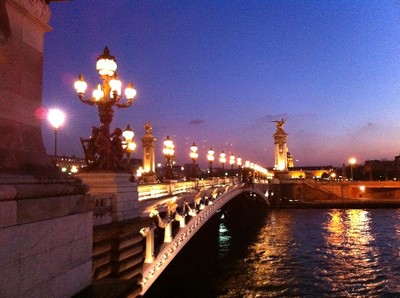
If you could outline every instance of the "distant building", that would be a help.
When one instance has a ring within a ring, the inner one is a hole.
[[[394,161],[386,160],[369,160],[365,161],[362,170],[362,174],[364,179],[369,180],[391,180],[400,178],[400,156],[396,156]]]
[[[54,163],[60,170],[62,172],[69,175],[73,175],[78,173],[84,170],[87,165],[84,158],[77,157],[73,155],[74,156],[59,156],[55,157],[54,155],[50,156]],[[130,164],[133,173],[136,173],[137,169],[142,166],[142,159],[132,158],[130,160]]]
[[[56,156],[50,156],[57,168],[58,167],[61,171],[62,172],[71,175],[76,174],[82,170],[82,168],[86,167],[85,159],[74,156],[68,156],[70,157],[63,155],[65,156],[60,156],[54,157]]]
[[[336,172],[336,168],[330,165],[328,166],[313,166],[297,167],[293,167],[289,168],[289,174],[292,180],[293,179],[319,179],[325,177],[329,177],[331,174]],[[274,169],[269,167],[268,172],[270,174],[274,174]]]
[[[186,180],[185,169],[185,167],[178,165],[173,165],[172,169],[173,175],[173,180]],[[167,171],[167,167],[160,164],[158,164],[156,169],[156,173],[158,181],[162,181],[166,179],[165,178]]]

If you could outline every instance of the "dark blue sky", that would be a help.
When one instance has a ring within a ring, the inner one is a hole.
[[[144,135],[143,123],[153,123],[153,132],[157,140],[157,161],[162,162],[162,142],[168,134],[176,142],[177,161],[180,165],[189,161],[188,152],[192,141],[199,145],[200,163],[205,165],[207,149],[212,146],[216,152],[231,152],[264,166],[274,166],[273,136],[275,125],[270,121],[287,118],[284,128],[288,135],[288,147],[298,165],[342,165],[353,155],[360,163],[368,159],[394,159],[400,152],[400,6],[398,1],[190,1],[76,0],[72,2],[51,3],[52,18],[50,24],[54,29],[45,36],[43,103],[46,108],[58,107],[67,113],[66,123],[59,131],[59,154],[83,156],[79,136],[89,136],[91,127],[99,124],[96,108],[80,102],[72,85],[79,73],[83,73],[91,91],[100,81],[95,66],[96,59],[106,45],[117,59],[119,76],[124,85],[132,80],[138,93],[132,108],[116,111],[112,126],[126,127],[128,122],[136,133],[135,138],[139,148],[134,155],[141,158],[140,138]],[[46,121],[42,130],[49,153],[53,150],[53,132]]]

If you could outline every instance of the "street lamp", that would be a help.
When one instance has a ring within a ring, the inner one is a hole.
[[[53,127],[54,129],[54,157],[56,162],[57,156],[57,134],[58,128],[62,125],[63,125],[65,119],[65,115],[61,110],[57,109],[49,109],[48,114],[48,120]]]
[[[356,163],[356,159],[354,158],[350,158],[349,161],[350,166],[351,170],[351,179],[353,182],[353,167]]]
[[[207,159],[209,162],[209,168],[211,174],[212,172],[212,164],[215,158],[214,155],[214,151],[211,146],[207,153]]]
[[[190,153],[190,158],[191,158],[193,163],[192,166],[192,178],[196,178],[197,177],[196,164],[196,159],[198,158],[198,154],[197,152],[198,148],[194,142],[190,148],[191,152]]]
[[[125,91],[125,96],[127,101],[124,103],[120,103],[122,84],[116,72],[117,66],[115,57],[110,55],[108,47],[105,47],[103,54],[97,58],[96,68],[103,83],[97,85],[97,87],[92,93],[92,97],[84,98],[87,85],[81,73],[74,85],[80,101],[88,105],[97,106],[101,124],[100,131],[103,139],[102,143],[102,147],[107,148],[111,148],[110,131],[110,124],[113,118],[113,106],[120,108],[127,108],[132,105],[136,92],[131,81]],[[115,152],[108,150],[100,150],[100,152],[96,152],[100,155],[101,165],[105,170],[114,170],[116,165],[112,162],[115,158]]]
[[[229,162],[231,166],[231,170],[233,170],[233,167],[235,163],[235,155],[234,157],[233,153],[230,155]]]
[[[222,170],[224,170],[224,168],[226,161],[226,155],[223,150],[220,154],[220,156],[219,160],[222,166]]]
[[[245,161],[245,166],[244,167],[246,168],[250,168],[250,161],[248,160]]]
[[[239,155],[237,159],[236,159],[239,170],[242,166],[242,159]]]
[[[166,161],[166,174],[165,178],[168,179],[173,179],[173,167],[172,169],[173,164],[173,160],[175,152],[173,141],[167,136],[164,142],[164,146],[163,153],[165,155]]]
[[[125,150],[127,157],[127,166],[129,166],[130,162],[130,154],[134,152],[136,148],[136,144],[133,140],[134,134],[133,130],[131,129],[129,123],[126,128],[122,133],[122,135],[124,139],[123,145],[123,149]]]

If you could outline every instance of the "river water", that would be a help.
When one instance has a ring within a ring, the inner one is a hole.
[[[178,255],[149,290],[145,297],[327,297],[400,297],[400,209],[283,209],[267,210],[259,208],[251,212],[252,216],[235,221],[233,225],[227,223],[222,215],[201,230]]]

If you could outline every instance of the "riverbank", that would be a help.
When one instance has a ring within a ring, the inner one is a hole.
[[[380,199],[359,198],[355,199],[343,199],[329,200],[331,199],[323,200],[310,200],[301,202],[299,201],[283,201],[279,204],[274,205],[277,208],[312,208],[331,209],[335,208],[342,209],[353,209],[376,208],[400,208],[400,200],[394,199],[385,199],[387,200]]]

